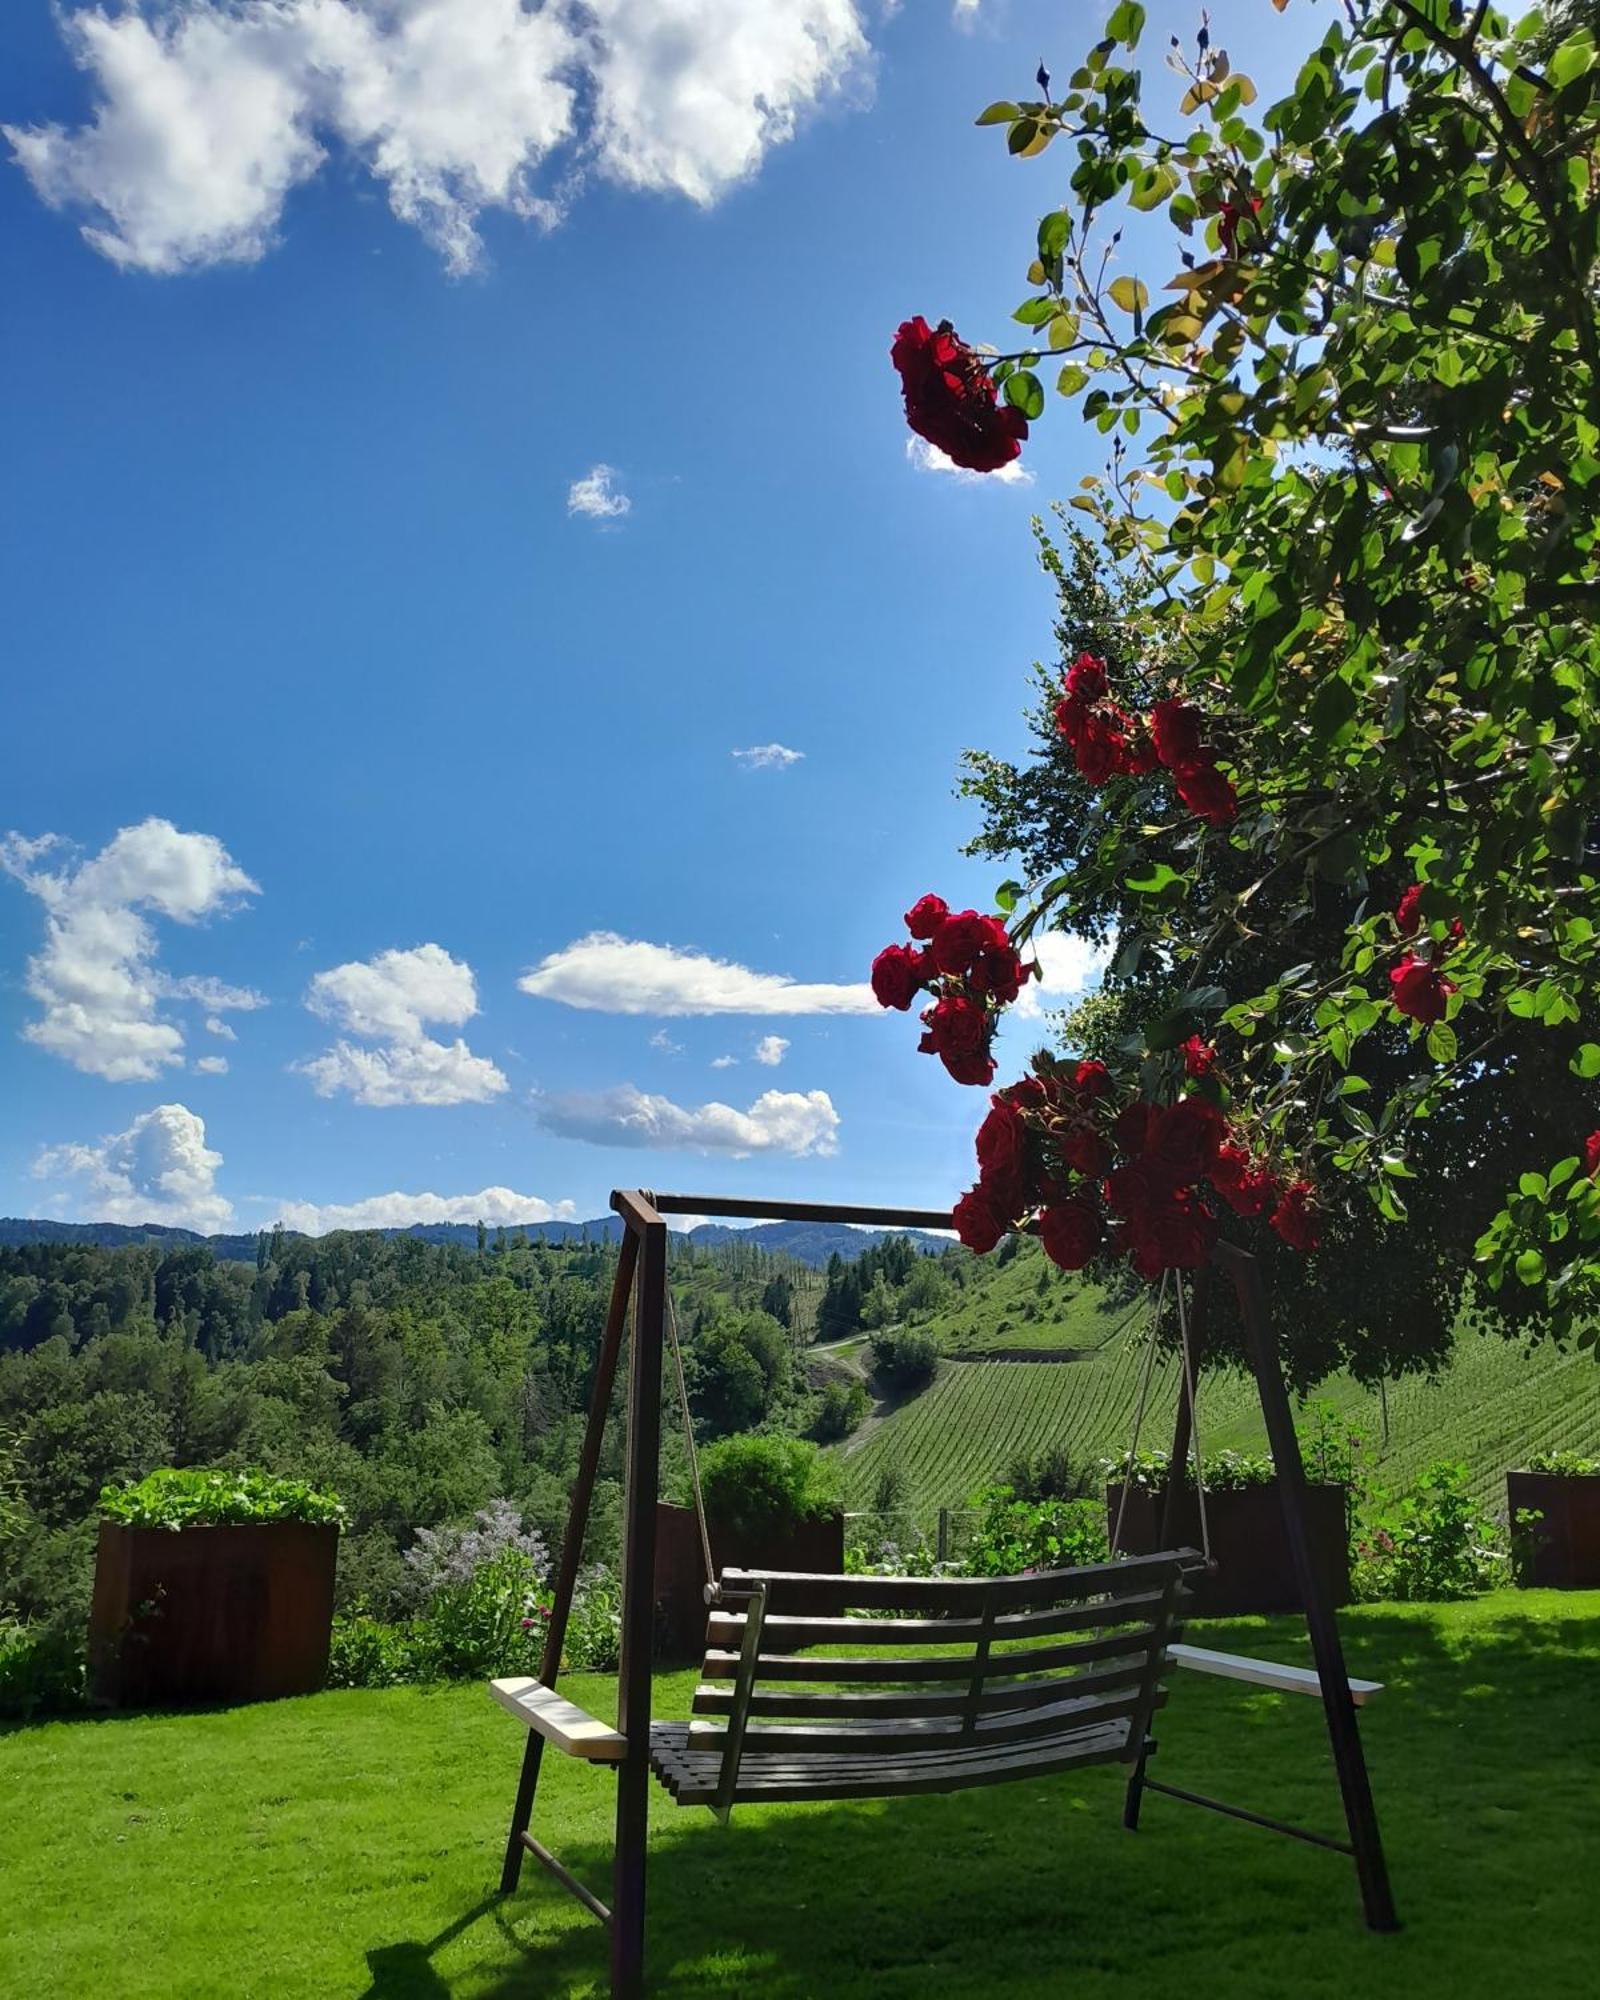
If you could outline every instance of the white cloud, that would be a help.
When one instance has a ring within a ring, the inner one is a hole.
[[[572,483],[568,491],[567,506],[569,514],[604,521],[620,519],[631,511],[632,501],[617,483],[620,476],[612,466],[598,462],[587,474]]]
[[[230,1041],[237,1041],[236,1031],[217,1015],[211,1015],[206,1018],[204,1025],[207,1032],[216,1037]]]
[[[216,1075],[227,1074],[230,1066],[227,1058],[219,1055],[211,1055],[199,1058],[195,1064],[196,1071],[203,1074]]]
[[[755,1047],[754,1058],[757,1063],[766,1066],[779,1066],[791,1045],[787,1039],[774,1034],[762,1038]]]
[[[980,473],[958,466],[945,453],[922,438],[914,436],[906,439],[905,454],[908,461],[918,472],[940,473],[952,476],[960,483],[991,484],[1033,484],[1034,473],[1015,458],[994,472]]]
[[[738,1065],[738,1058],[730,1054],[724,1054],[712,1059],[710,1066],[718,1070],[730,1068]]]
[[[207,1232],[225,1229],[233,1219],[233,1207],[215,1188],[215,1175],[223,1163],[221,1154],[206,1147],[204,1121],[181,1104],[163,1104],[138,1116],[125,1131],[104,1137],[96,1144],[69,1144],[41,1151],[32,1168],[37,1178],[63,1175],[84,1180],[88,1189],[81,1202],[90,1219],[131,1224],[160,1222]]]
[[[449,1196],[428,1192],[409,1194],[397,1191],[368,1197],[348,1204],[319,1204],[290,1201],[276,1205],[276,1217],[286,1228],[314,1236],[338,1230],[402,1228],[415,1224],[484,1222],[489,1227],[512,1227],[576,1218],[576,1206],[570,1199],[552,1202],[496,1185],[473,1193]]]
[[[747,769],[756,770],[774,768],[782,769],[804,759],[805,753],[775,742],[767,744],[733,749],[730,754]]]
[[[591,1011],[672,1017],[721,1014],[758,1015],[875,1014],[878,1010],[868,984],[799,983],[786,975],[762,973],[692,950],[631,940],[609,932],[594,932],[542,960],[517,982],[523,993]]]
[[[99,853],[86,861],[44,865],[66,846],[56,835],[30,841],[14,833],[0,840],[0,865],[42,903],[46,914],[45,945],[27,964],[26,987],[43,1012],[23,1029],[24,1037],[83,1071],[113,1081],[149,1081],[182,1059],[184,1033],[160,1011],[160,1002],[197,1000],[213,1011],[266,1005],[261,995],[203,978],[170,979],[156,963],[156,936],[145,911],[187,925],[228,910],[259,889],[214,836],[181,832],[165,819],[152,818],[120,830]]]
[[[94,101],[88,124],[1,127],[41,199],[86,214],[85,239],[118,265],[159,273],[260,258],[273,243],[289,195],[339,150],[381,185],[396,216],[418,228],[458,273],[480,262],[479,219],[492,210],[549,223],[560,216],[565,184],[541,176],[558,153],[568,189],[589,164],[617,182],[709,202],[758,167],[767,149],[792,137],[803,111],[846,81],[867,49],[853,0],[550,0],[535,8],[520,0],[132,0],[115,12],[93,5],[65,14],[62,28],[75,63],[93,79]]]
[[[726,1153],[738,1157],[774,1151],[796,1157],[835,1152],[840,1121],[826,1092],[764,1092],[745,1112],[716,1101],[691,1109],[625,1084],[603,1092],[554,1095],[534,1100],[535,1117],[551,1133],[599,1145]]]
[[[684,1053],[683,1045],[672,1039],[664,1028],[656,1030],[649,1038],[649,1045],[660,1052],[674,1056]]]
[[[476,986],[471,968],[431,942],[408,950],[388,950],[367,961],[350,962],[315,975],[305,1001],[313,1014],[378,1047],[363,1047],[342,1039],[321,1055],[297,1065],[323,1097],[345,1091],[365,1106],[440,1105],[489,1101],[509,1088],[506,1077],[491,1060],[475,1055],[461,1038],[446,1044],[426,1035],[427,1023],[461,1026],[478,1012]]]
[[[1041,969],[1041,978],[1025,982],[1014,1011],[1016,1018],[1038,1018],[1048,1006],[1060,1006],[1090,989],[1100,979],[1115,947],[1099,945],[1086,937],[1064,932],[1036,933],[1023,955],[1036,958]]]

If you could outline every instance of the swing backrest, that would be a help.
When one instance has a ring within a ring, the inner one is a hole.
[[[730,1570],[723,1574],[724,1603],[711,1614],[702,1681],[692,1703],[696,1724],[658,1731],[656,1767],[680,1800],[726,1806],[741,1798],[873,1796],[995,1782],[1080,1763],[1130,1760],[1140,1753],[1152,1714],[1165,1698],[1161,1680],[1168,1644],[1179,1635],[1185,1570],[1199,1560],[1187,1550],[1068,1570],[990,1579],[917,1579]]]

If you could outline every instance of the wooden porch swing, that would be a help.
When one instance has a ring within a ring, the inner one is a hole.
[[[1208,1545],[1019,1578],[917,1579],[714,1570],[667,1272],[667,1214],[688,1214],[949,1230],[952,1218],[937,1212],[616,1192],[611,1199],[625,1226],[538,1680],[498,1679],[489,1692],[529,1729],[500,1887],[514,1890],[530,1853],[610,1931],[613,2000],[630,2000],[643,1990],[647,1797],[652,1770],[679,1804],[709,1806],[724,1822],[736,1803],[883,1797],[947,1791],[1112,1762],[1130,1765],[1123,1824],[1137,1828],[1142,1794],[1149,1789],[1344,1853],[1355,1861],[1367,1923],[1376,1931],[1398,1928],[1357,1726],[1356,1706],[1380,1691],[1376,1683],[1348,1679],[1334,1614],[1310,1554],[1302,1460],[1254,1259],[1222,1244],[1212,1262],[1234,1282],[1277,1474],[1288,1543],[1306,1613],[1314,1672],[1180,1644],[1186,1580],[1209,1560]],[[1349,1837],[1345,1842],[1149,1778],[1150,1722],[1167,1697],[1160,1675],[1169,1663],[1322,1699]],[[630,1297],[635,1307],[630,1359],[618,1725],[613,1730],[555,1692]],[[655,1539],[663,1355],[671,1344],[707,1578],[708,1638],[690,1723],[651,1720]],[[570,1756],[616,1769],[618,1791],[610,1908],[528,1830],[546,1742]],[[1177,1288],[1182,1374],[1172,1466],[1186,1465],[1194,1441],[1202,1541],[1207,1542],[1189,1313]],[[1157,1328],[1153,1321],[1131,1450],[1136,1448],[1153,1366]],[[1204,1315],[1212,1270],[1195,1283],[1194,1320]],[[1169,1483],[1162,1540],[1170,1539],[1177,1480]]]

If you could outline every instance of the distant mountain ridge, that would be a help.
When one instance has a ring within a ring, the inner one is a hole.
[[[46,1219],[0,1218],[0,1249],[38,1243],[79,1243],[108,1248],[148,1244],[171,1249],[207,1245],[218,1260],[255,1262],[259,1233],[205,1235],[171,1225],[98,1222],[73,1223]],[[722,1223],[702,1223],[683,1234],[699,1248],[731,1241],[749,1243],[821,1269],[835,1253],[848,1262],[889,1234],[905,1234],[930,1254],[946,1248],[947,1239],[927,1232],[866,1230],[835,1223],[771,1222],[740,1229]],[[559,1221],[513,1226],[506,1234],[525,1233],[529,1239],[551,1242],[619,1241],[623,1227],[619,1216],[608,1215],[585,1221]],[[429,1243],[476,1247],[477,1224],[432,1223],[349,1233],[418,1237]]]

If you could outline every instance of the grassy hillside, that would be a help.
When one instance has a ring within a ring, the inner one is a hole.
[[[924,1324],[941,1336],[948,1357],[931,1389],[877,1421],[840,1449],[849,1506],[870,1508],[881,1473],[894,1466],[904,1474],[908,1508],[924,1521],[942,1506],[960,1507],[978,1487],[1000,1478],[1015,1455],[1060,1444],[1081,1461],[1123,1449],[1131,1432],[1144,1327],[1142,1315],[1130,1324],[1092,1292],[1049,1276],[1040,1286],[1042,1260],[1035,1251],[970,1282]],[[1503,1471],[1539,1448],[1600,1449],[1600,1369],[1589,1356],[1523,1348],[1493,1334],[1464,1337],[1450,1370],[1436,1381],[1417,1379],[1390,1386],[1384,1398],[1346,1377],[1334,1377],[1314,1393],[1370,1441],[1375,1479],[1398,1487],[1440,1457],[1466,1461],[1477,1497],[1493,1506],[1503,1503]],[[1201,1428],[1208,1448],[1264,1449],[1265,1439],[1252,1382],[1243,1374],[1220,1374],[1202,1385]],[[1170,1441],[1177,1391],[1177,1366],[1167,1362],[1157,1372],[1143,1441],[1164,1446]],[[986,1349],[1039,1349],[1039,1361],[980,1359]],[[1046,1360],[1052,1350],[1075,1358]]]

